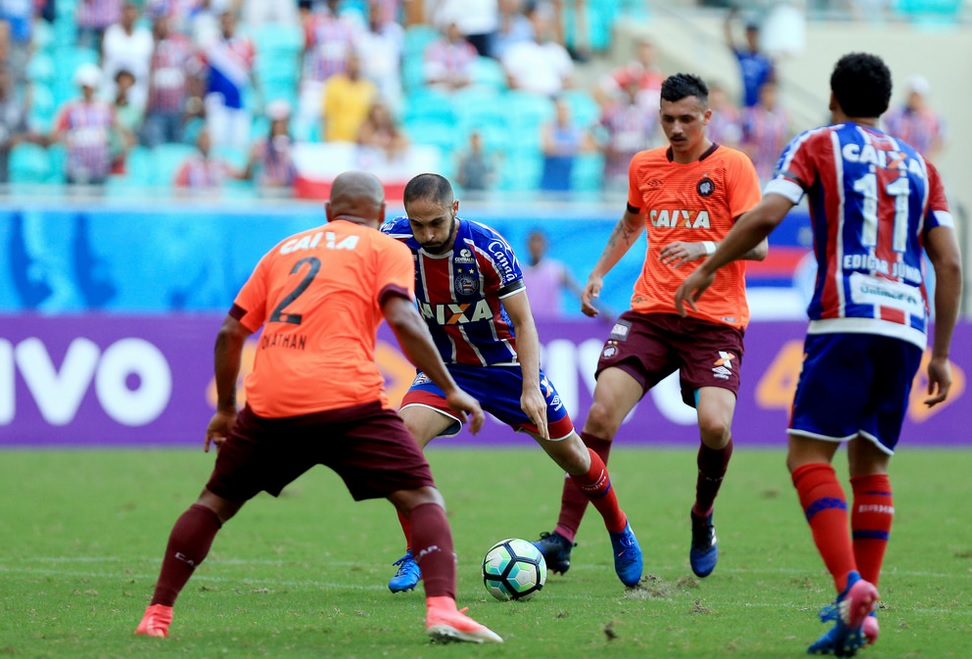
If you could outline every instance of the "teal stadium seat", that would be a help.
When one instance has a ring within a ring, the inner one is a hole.
[[[571,174],[571,190],[578,192],[596,192],[601,190],[603,178],[604,157],[600,152],[580,153],[576,159]]]
[[[403,125],[404,130],[410,141],[415,144],[437,147],[442,155],[452,154],[459,145],[459,135],[454,124],[450,122],[438,121],[434,119],[406,120]]]
[[[562,98],[567,101],[574,119],[581,126],[589,127],[599,122],[601,115],[601,107],[594,98],[584,90],[576,89],[571,90],[567,90],[561,94]]]
[[[56,143],[51,145],[47,148],[47,152],[51,166],[46,182],[50,184],[63,184],[66,178],[67,160],[67,151],[66,146],[62,143]]]
[[[57,110],[52,89],[47,84],[36,82],[30,84],[30,107],[27,118],[29,128],[36,133],[46,134],[51,130],[54,118]]]
[[[26,68],[26,77],[30,82],[49,84],[54,80],[56,74],[54,58],[48,53],[42,50],[37,50],[31,57]]]
[[[405,99],[403,111],[403,121],[431,121],[452,124],[457,120],[452,95],[436,89],[427,88],[409,93]]]
[[[497,91],[504,91],[508,89],[508,84],[507,77],[502,65],[495,59],[488,57],[479,56],[474,60],[473,69],[473,84],[476,86],[489,88]]]
[[[50,156],[44,147],[29,143],[19,143],[12,148],[9,155],[9,163],[10,183],[40,184],[47,183],[51,176],[51,170],[52,166]]]

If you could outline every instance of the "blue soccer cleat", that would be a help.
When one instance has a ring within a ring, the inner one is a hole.
[[[707,577],[715,569],[718,559],[718,547],[711,513],[706,517],[697,516],[692,510],[691,514],[692,538],[690,553],[690,565],[695,575],[701,578]]]
[[[388,584],[389,589],[394,593],[414,590],[416,586],[421,578],[421,572],[420,568],[414,559],[410,548],[404,556],[393,564],[399,568]]]
[[[834,603],[823,608],[819,614],[822,622],[834,621],[835,625],[819,639],[808,647],[807,654],[831,654],[841,657],[851,657],[864,645],[876,641],[877,634],[876,616],[870,630],[874,635],[872,640],[865,630],[865,622],[874,612],[878,597],[877,588],[861,578],[858,572],[852,570],[848,575],[847,586]]]
[[[643,561],[641,549],[629,522],[622,531],[617,533],[611,532],[609,533],[613,548],[616,573],[624,585],[630,588],[636,586],[641,579],[643,567]]]
[[[554,573],[565,574],[570,566],[570,556],[572,547],[577,546],[555,531],[551,533],[541,532],[539,539],[531,543],[538,548],[544,557],[548,569]]]

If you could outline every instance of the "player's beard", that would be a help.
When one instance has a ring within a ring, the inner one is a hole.
[[[458,229],[458,219],[453,215],[453,224],[451,232],[444,242],[436,243],[428,243],[422,244],[423,250],[431,254],[440,255],[452,248]]]

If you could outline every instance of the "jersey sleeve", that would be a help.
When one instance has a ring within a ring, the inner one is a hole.
[[[413,237],[413,235],[407,217],[400,216],[384,223],[380,229],[382,233],[403,242]]]
[[[944,188],[939,173],[932,163],[925,161],[928,173],[929,201],[924,222],[924,229],[925,233],[934,228],[941,226],[954,229],[954,220],[949,208]]]
[[[740,152],[738,157],[733,160],[730,182],[728,189],[728,200],[730,215],[733,221],[758,204],[761,198],[758,175],[750,158]]]
[[[247,329],[252,332],[256,332],[265,322],[268,290],[268,278],[269,270],[268,261],[269,255],[265,255],[258,264],[236,297],[231,314],[235,318]]]
[[[498,278],[498,287],[497,294],[501,298],[511,295],[525,288],[522,271],[511,247],[501,235],[490,229],[490,234],[484,242],[486,252]]]
[[[779,194],[790,200],[794,205],[798,204],[806,192],[812,185],[816,179],[816,167],[812,157],[813,147],[809,144],[817,133],[813,131],[808,131],[794,138],[783,150],[778,161],[774,178],[767,185],[764,192]]]
[[[377,275],[375,285],[376,298],[380,306],[390,295],[396,295],[414,300],[415,267],[411,251],[403,244],[394,240],[382,239],[376,243],[375,253],[377,265]]]

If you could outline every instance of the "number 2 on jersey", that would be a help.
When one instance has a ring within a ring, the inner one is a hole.
[[[321,262],[318,257],[307,257],[298,261],[294,266],[290,274],[297,274],[304,264],[309,264],[309,269],[297,286],[287,295],[281,301],[274,309],[269,318],[269,322],[281,322],[299,325],[302,321],[302,314],[284,313],[284,309],[293,302],[306,290],[320,270]]]

